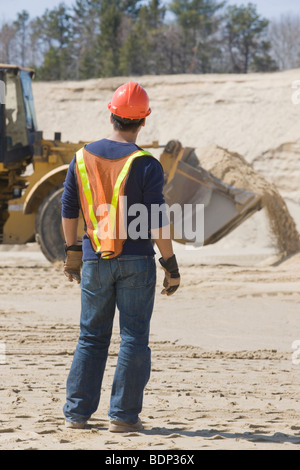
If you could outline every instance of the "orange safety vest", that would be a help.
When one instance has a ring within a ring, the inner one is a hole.
[[[83,147],[76,154],[76,173],[81,207],[85,223],[85,229],[95,252],[100,254],[102,258],[109,259],[118,256],[122,251],[124,243],[127,237],[127,231],[124,226],[124,215],[122,205],[126,180],[132,163],[134,159],[140,156],[147,155],[152,156],[152,154],[146,151],[137,151],[127,156],[117,159],[109,159],[93,155]]]

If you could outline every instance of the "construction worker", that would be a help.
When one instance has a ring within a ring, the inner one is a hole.
[[[164,177],[160,162],[135,144],[137,137],[151,111],[147,92],[137,83],[130,81],[116,90],[108,107],[111,113],[112,133],[109,139],[103,139],[86,145],[77,152],[68,169],[62,199],[62,221],[66,244],[66,255],[64,271],[69,280],[81,282],[81,306],[80,335],[67,381],[66,402],[63,409],[66,427],[83,428],[99,404],[102,381],[107,359],[116,307],[119,311],[119,318],[121,343],[112,386],[109,413],[109,430],[113,432],[125,432],[144,429],[138,415],[142,409],[144,389],[150,377],[151,353],[149,346],[149,325],[153,309],[156,279],[155,253],[150,233],[154,234],[154,240],[161,254],[160,262],[165,271],[163,294],[172,295],[179,286],[180,277],[177,263],[170,238],[162,235],[165,222],[161,216],[158,226],[149,228],[146,236],[128,236],[128,225],[134,219],[129,210],[136,204],[142,205],[150,213],[151,207],[165,203],[162,192]],[[81,244],[77,242],[78,215],[81,207],[85,223],[85,232]],[[125,237],[123,224],[126,218]],[[149,222],[150,216],[142,224]]]

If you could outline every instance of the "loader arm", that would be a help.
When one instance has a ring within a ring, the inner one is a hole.
[[[167,205],[179,204],[184,209],[185,205],[192,205],[192,211],[191,217],[195,220],[197,205],[203,205],[204,215],[204,223],[202,240],[187,238],[182,224],[184,220],[176,220],[171,211],[170,218],[172,230],[172,238],[179,243],[197,246],[212,244],[218,241],[236,228],[249,217],[262,208],[261,198],[255,194],[246,190],[227,185],[200,166],[198,159],[193,148],[183,148],[179,141],[172,140],[166,146],[160,157],[160,161],[163,167],[165,175],[164,194]]]

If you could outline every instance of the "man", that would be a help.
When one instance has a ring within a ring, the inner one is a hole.
[[[64,271],[69,280],[81,282],[81,308],[80,335],[67,381],[66,401],[64,409],[66,427],[83,428],[99,404],[101,387],[112,331],[115,308],[119,310],[121,344],[112,387],[109,414],[110,421],[109,430],[113,432],[124,432],[144,429],[138,415],[142,409],[144,389],[150,377],[151,353],[149,346],[149,325],[153,309],[156,279],[156,270],[153,245],[149,234],[151,230],[161,255],[160,262],[165,271],[163,294],[172,295],[179,286],[180,276],[170,237],[166,238],[162,228],[166,222],[162,216],[157,226],[150,226],[146,236],[129,235],[128,227],[134,219],[129,210],[138,204],[147,210],[147,218],[141,221],[143,226],[151,221],[151,207],[164,204],[162,191],[164,179],[163,171],[159,161],[136,145],[137,137],[151,111],[147,92],[135,82],[129,82],[117,89],[108,107],[111,112],[112,134],[109,139],[102,139],[87,145],[78,151],[70,166],[66,177],[62,199],[62,221],[66,244],[66,257]],[[81,245],[77,241],[78,214],[80,206],[84,217],[85,231]]]

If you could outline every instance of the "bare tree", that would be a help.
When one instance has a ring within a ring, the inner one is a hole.
[[[285,70],[300,67],[300,44],[299,40],[300,36],[300,16],[291,15],[291,14],[281,15],[280,19],[271,21],[269,25],[269,40],[271,44],[271,54],[279,66],[280,70]]]
[[[8,23],[4,23],[0,28],[0,62],[8,64],[12,63],[15,58],[16,54],[15,46],[16,46],[15,42],[16,36],[16,30],[14,25]]]

